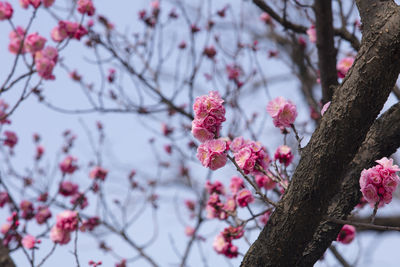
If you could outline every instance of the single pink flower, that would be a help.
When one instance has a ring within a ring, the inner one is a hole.
[[[42,0],[43,5],[47,8],[53,5],[55,1],[56,0]]]
[[[270,190],[274,188],[275,188],[276,184],[272,179],[267,176],[262,174],[263,175],[257,175],[255,176],[255,180],[259,188],[265,188],[266,190]]]
[[[87,14],[89,16],[93,16],[95,12],[95,8],[92,1],[90,0],[78,0],[77,4],[78,6],[77,11],[82,14]]]
[[[16,145],[18,141],[18,137],[17,136],[14,132],[10,131],[5,131],[4,134],[6,138],[4,139],[3,143],[4,145],[9,147],[12,148]]]
[[[254,202],[254,198],[252,194],[249,190],[245,189],[242,189],[242,190],[238,192],[237,197],[237,202],[240,207],[245,207],[249,204],[253,202]]]
[[[35,237],[31,235],[28,235],[24,236],[24,237],[21,242],[23,246],[27,249],[32,249],[34,248],[36,243],[37,243],[37,241]]]
[[[379,196],[378,196],[376,188],[372,184],[368,184],[368,185],[361,189],[361,191],[365,199],[370,203],[374,204],[379,201]]]
[[[232,193],[232,194],[236,194],[239,190],[244,188],[244,183],[242,178],[235,176],[231,178],[230,186],[229,186]]]
[[[67,244],[71,239],[70,235],[70,231],[68,231],[61,229],[56,226],[53,226],[50,232],[50,239],[55,243],[57,243],[61,245]]]
[[[354,226],[345,224],[342,228],[337,237],[337,241],[338,241],[344,244],[348,244],[352,242],[354,239],[356,234],[356,230]]]
[[[38,51],[42,50],[47,40],[36,32],[37,33],[34,33],[27,35],[25,42],[25,50],[33,54]]]
[[[273,118],[273,122],[276,127],[290,127],[294,122],[297,116],[297,112],[296,107],[291,101],[286,100],[282,97],[277,97],[277,98],[269,102],[267,106],[267,111],[271,116]]]
[[[104,181],[109,171],[99,166],[95,166],[91,171],[89,175],[90,178],[94,179],[98,179]]]
[[[78,225],[78,214],[76,211],[66,210],[57,215],[56,220],[56,227],[63,230],[64,231],[73,231],[77,229]]]
[[[317,39],[315,25],[312,25],[306,32],[309,38],[310,42],[315,43],[316,43]]]
[[[38,206],[37,214],[36,212],[35,218],[38,224],[42,224],[46,222],[52,216],[51,212],[47,206],[40,206],[39,208]]]
[[[283,146],[279,146],[275,153],[275,160],[280,160],[278,161],[286,166],[287,166],[291,163],[294,157],[294,156],[291,151],[291,148],[285,145],[281,145]]]
[[[78,168],[77,163],[77,158],[76,158],[72,156],[68,156],[59,164],[60,170],[63,172],[61,173],[67,174],[65,173],[71,174],[75,172]]]
[[[354,62],[354,58],[352,57],[345,57],[338,62],[337,67],[338,74],[339,78],[344,78]]]
[[[13,9],[11,5],[11,4],[6,1],[4,2],[0,2],[0,21],[5,20],[7,20],[11,18],[13,14]]]
[[[185,228],[185,235],[189,237],[193,236],[195,232],[195,229],[193,227],[187,226]]]

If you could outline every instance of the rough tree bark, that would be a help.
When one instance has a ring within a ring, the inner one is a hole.
[[[306,262],[304,252],[309,253],[306,249],[313,239],[315,234],[328,214],[328,208],[333,198],[340,190],[345,177],[356,177],[348,174],[351,167],[351,162],[360,148],[370,128],[383,106],[397,79],[400,69],[400,10],[394,1],[357,0],[357,5],[363,25],[363,36],[360,49],[353,66],[340,86],[335,90],[331,105],[308,144],[302,151],[302,156],[293,176],[290,186],[258,238],[247,252],[242,262],[241,267],[270,266],[312,266],[314,262],[318,260],[316,251],[312,260]],[[331,242],[336,236],[325,237],[321,250],[325,251]],[[356,205],[348,200],[344,200],[351,208]],[[342,209],[348,214],[351,210]],[[392,148],[398,148],[394,143]],[[366,165],[357,167],[362,169]]]
[[[0,240],[0,266],[3,267],[15,267],[15,265],[9,254],[9,250],[4,246],[3,245],[1,238]]]

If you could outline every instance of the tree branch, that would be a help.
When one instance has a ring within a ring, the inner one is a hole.
[[[352,211],[355,205],[359,203],[361,196],[359,185],[359,180],[362,169],[367,168],[374,164],[374,161],[385,156],[389,156],[396,151],[396,148],[400,146],[400,124],[396,122],[400,121],[400,103],[397,103],[382,115],[379,119],[375,121],[357,155],[353,160],[349,167],[349,171],[346,176],[342,184],[342,188],[335,197],[329,209],[328,216],[332,218],[341,219],[346,219],[348,214]],[[325,221],[320,226],[314,236],[313,241],[306,250],[303,262],[310,263],[319,259],[333,240],[335,240],[342,226]],[[397,226],[393,222],[383,221],[378,217],[375,222],[380,225]],[[398,222],[400,225],[400,218]]]
[[[318,58],[318,64],[320,72],[321,85],[322,89],[322,100],[323,104],[330,101],[333,95],[334,88],[338,85],[337,79],[336,60],[336,50],[334,46],[334,35],[332,11],[332,5],[331,0],[317,0],[314,5],[314,9],[316,18],[316,27]]]
[[[334,93],[332,104],[323,117],[319,126],[313,134],[309,143],[303,150],[303,154],[293,176],[290,186],[258,238],[246,254],[241,266],[311,266],[303,263],[304,251],[307,245],[313,238],[314,233],[328,211],[328,206],[331,200],[339,190],[346,173],[352,169],[346,168],[354,157],[366,136],[369,129],[383,106],[397,79],[400,69],[398,62],[400,58],[400,22],[399,7],[391,5],[396,14],[382,14],[385,30],[378,28],[373,32],[366,32],[360,50],[352,68],[341,85]],[[366,110],[366,103],[370,104]]]

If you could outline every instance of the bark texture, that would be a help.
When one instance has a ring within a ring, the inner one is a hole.
[[[15,267],[15,265],[9,254],[9,250],[4,246],[3,245],[2,240],[0,240],[0,266],[3,267]]]
[[[364,29],[360,50],[352,67],[341,85],[335,90],[330,108],[325,114],[308,144],[302,151],[302,156],[293,176],[289,187],[269,221],[244,257],[241,266],[245,267],[266,266],[312,266],[317,259],[318,253],[307,249],[313,241],[315,234],[328,214],[328,208],[336,194],[341,190],[347,190],[356,194],[354,182],[355,173],[350,173],[351,162],[355,157],[395,83],[400,70],[400,16],[399,7],[392,1],[379,1],[359,0],[357,4],[361,17]],[[333,239],[331,235],[320,242],[320,250],[324,252]],[[347,215],[356,204],[345,198],[343,206],[348,206],[349,210],[341,208]],[[349,183],[344,185],[353,189],[342,188],[342,183],[345,177],[352,177],[353,184]],[[309,260],[304,260],[308,254],[313,253]],[[357,166],[361,169],[368,166]]]

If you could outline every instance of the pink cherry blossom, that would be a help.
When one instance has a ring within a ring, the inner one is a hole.
[[[339,78],[344,78],[354,62],[354,57],[345,57],[338,62],[337,67],[338,74]]]
[[[56,0],[42,0],[43,5],[47,8],[53,5],[55,1]]]
[[[8,109],[9,105],[2,99],[0,99],[0,124],[3,124],[10,123],[6,118],[7,115],[6,110]]]
[[[309,38],[310,42],[315,43],[316,43],[317,39],[315,25],[312,25],[306,32]]]
[[[185,228],[185,235],[190,237],[194,235],[195,231],[195,229],[193,227],[187,226]]]
[[[291,151],[291,148],[285,145],[281,145],[283,146],[279,146],[274,155],[275,160],[280,160],[278,161],[286,166],[287,166],[291,163],[294,157],[294,156]]]
[[[9,196],[7,192],[0,192],[0,208],[4,207],[4,205],[10,202],[10,200]]]
[[[64,196],[71,196],[77,193],[78,191],[78,185],[73,183],[69,181],[64,181],[60,183],[59,189],[59,193]]]
[[[234,139],[230,146],[231,150],[234,151],[234,156],[235,160],[238,165],[246,174],[255,172],[255,168],[256,164],[258,164],[265,169],[267,169],[270,162],[270,159],[265,148],[261,144],[261,143],[249,140],[244,140],[240,137]]]
[[[30,0],[19,0],[19,2],[22,8],[27,9],[30,3]]]
[[[217,253],[222,254],[224,250],[225,250],[228,245],[228,242],[225,241],[225,239],[222,234],[218,234],[220,235],[217,235],[215,239],[214,238],[213,247],[214,249]]]
[[[210,195],[214,193],[219,194],[220,194],[224,195],[225,193],[224,185],[219,181],[217,180],[213,183],[209,182],[211,181],[206,181],[206,185],[205,186],[207,190],[207,191]]]
[[[22,41],[25,34],[25,30],[20,26],[17,26],[16,29],[9,34],[10,42],[8,48],[11,53],[16,54],[20,53],[23,54],[26,52],[23,44]]]
[[[244,183],[242,178],[235,176],[231,178],[230,186],[229,187],[232,193],[232,194],[236,194],[240,189],[244,188]]]
[[[43,49],[35,53],[35,61],[36,61],[35,65],[39,76],[46,80],[53,80],[56,78],[55,77],[52,73],[58,59],[58,52],[56,48],[49,46],[48,46]]]
[[[203,54],[208,57],[208,58],[213,59],[217,53],[215,47],[211,45],[212,46],[205,47],[203,51]]]
[[[247,189],[242,189],[242,190],[238,192],[237,197],[237,202],[240,207],[245,207],[249,204],[253,202],[254,202],[254,198],[251,192]]]
[[[64,231],[73,231],[77,229],[78,225],[78,214],[76,211],[66,210],[57,215],[56,220],[56,227],[63,230]]]
[[[396,172],[400,170],[398,166],[393,164],[393,160],[385,157],[375,162],[380,163],[369,169],[364,169],[361,174],[359,182],[362,194],[366,201],[373,205],[379,202],[379,206],[390,203],[392,199],[392,194],[395,190],[400,180],[396,173]]]
[[[51,212],[47,206],[40,206],[39,208],[38,206],[37,214],[36,212],[35,218],[38,224],[42,224],[46,222],[52,216]]]
[[[30,4],[36,9],[41,5],[41,1],[43,0],[29,0]]]
[[[18,141],[18,137],[17,136],[14,132],[10,131],[6,131],[4,132],[5,138],[3,142],[4,145],[9,147],[12,148],[16,145]]]
[[[89,16],[93,16],[95,12],[95,8],[92,1],[90,0],[78,0],[77,5],[78,5],[78,9],[77,9],[79,13],[83,14],[87,14]]]
[[[204,167],[208,167],[212,170],[216,170],[226,165],[227,160],[227,156],[225,152],[227,148],[226,141],[219,139],[215,139],[211,140],[207,140],[198,147],[197,152],[197,157],[201,162]]]
[[[286,100],[282,97],[278,97],[268,103],[267,107],[267,111],[271,116],[273,118],[273,122],[276,127],[290,127],[294,122],[297,116],[297,112],[296,107],[291,101]]]
[[[83,209],[87,207],[89,203],[88,202],[87,197],[82,193],[78,193],[80,192],[76,193],[71,197],[70,202],[71,204],[80,208],[81,209]]]
[[[60,169],[62,172],[62,173],[66,174],[66,173],[70,174],[74,173],[77,169],[78,168],[77,163],[77,158],[76,158],[72,156],[67,156],[59,165]]]
[[[66,244],[71,240],[70,231],[67,231],[57,227],[58,226],[53,226],[50,232],[50,239],[55,243],[62,245]]]
[[[96,227],[100,224],[100,220],[99,217],[95,216],[94,217],[90,217],[89,219],[83,221],[81,227],[79,229],[80,231],[85,232],[86,230],[91,231],[93,231],[95,227]]]
[[[338,241],[344,244],[348,244],[352,242],[354,239],[356,234],[356,230],[354,226],[345,224],[342,228],[337,237],[337,241]]]
[[[46,39],[38,34],[39,33],[32,33],[27,36],[25,42],[25,47],[26,51],[31,52],[29,53],[34,53],[43,49],[46,42]]]
[[[276,184],[272,179],[265,175],[261,174],[255,176],[255,180],[259,188],[265,188],[266,190],[270,190],[274,188],[275,188]]]
[[[194,119],[192,122],[192,133],[196,139],[202,142],[218,137],[220,131],[221,125],[225,120],[225,109],[223,105],[224,101],[216,91],[211,91],[208,95],[204,95],[196,98],[194,103],[193,108],[195,115]]]
[[[1,225],[0,232],[4,235],[6,235],[8,233],[12,226],[10,223],[5,223]]]
[[[271,24],[272,23],[272,19],[268,13],[264,12],[260,15],[260,20],[263,22],[267,24]]]
[[[91,171],[89,175],[91,179],[98,179],[104,181],[109,171],[99,166],[95,166]]]
[[[37,241],[35,237],[31,235],[28,235],[24,236],[24,237],[21,242],[23,246],[27,249],[32,249],[34,248],[36,243],[37,243]]]
[[[392,174],[396,172],[400,171],[400,169],[397,165],[393,165],[393,159],[389,159],[385,157],[381,159],[376,161],[379,164],[385,169],[389,171]]]
[[[32,202],[27,200],[22,200],[20,203],[20,209],[22,212],[21,217],[24,219],[29,220],[33,218],[34,216],[34,208]]]
[[[326,112],[329,107],[331,103],[331,101],[330,101],[326,103],[325,103],[321,110],[321,116],[323,116],[325,112]]]
[[[236,209],[236,202],[234,197],[232,196],[228,196],[230,197],[227,197],[226,201],[223,207],[224,210],[228,212],[234,212]]]
[[[271,211],[266,211],[262,216],[261,214],[259,221],[260,219],[260,222],[264,225],[266,225],[269,220],[271,213]]]
[[[0,2],[0,21],[10,19],[12,17],[13,13],[13,9],[11,5],[11,4],[6,1],[4,2]]]

